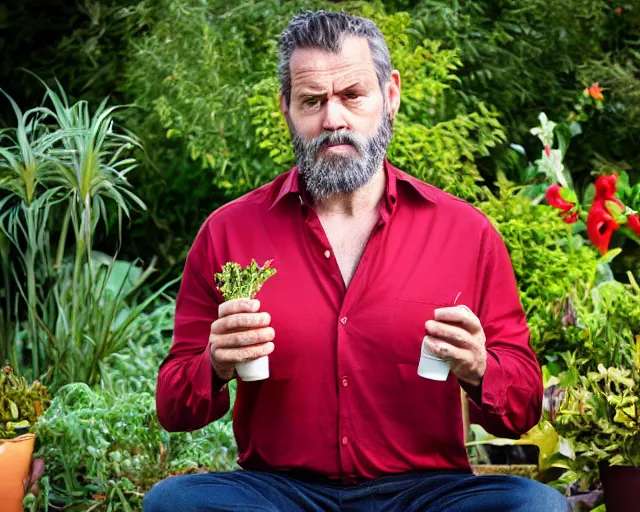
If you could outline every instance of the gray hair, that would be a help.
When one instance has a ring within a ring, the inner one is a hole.
[[[300,14],[296,15],[282,33],[279,44],[279,75],[281,91],[288,106],[291,98],[291,84],[290,61],[294,50],[298,48],[320,48],[336,54],[340,52],[344,38],[349,35],[362,37],[367,39],[381,89],[389,81],[392,70],[389,51],[385,40],[377,25],[371,20],[341,12],[320,10],[316,11],[305,10]]]

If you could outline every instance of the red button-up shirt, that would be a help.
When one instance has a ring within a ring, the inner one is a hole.
[[[460,385],[451,372],[445,383],[426,379],[416,375],[426,321],[433,318],[436,307],[466,304],[480,318],[486,337],[487,365],[481,389],[481,404],[470,401],[471,418],[496,435],[515,437],[535,425],[541,413],[542,390],[540,369],[528,344],[529,335],[508,253],[498,233],[482,213],[466,203],[397,170],[386,161],[387,189],[380,206],[380,220],[372,233],[349,287],[345,286],[331,246],[316,213],[300,189],[295,168],[270,183],[217,210],[205,221],[188,255],[176,307],[173,347],[159,370],[156,407],[161,424],[170,431],[198,429],[223,416],[229,408],[229,395],[212,373],[207,346],[210,330],[222,299],[214,284],[214,276],[228,260],[248,265],[253,257],[260,263],[272,258],[277,272],[258,293],[262,311],[270,313],[275,334],[275,350],[270,356],[270,378],[260,382],[238,382],[233,418],[241,468],[267,470],[303,470],[346,482],[419,469],[440,468],[469,468],[463,437]]]

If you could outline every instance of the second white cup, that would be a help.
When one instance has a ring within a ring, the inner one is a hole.
[[[421,354],[417,372],[419,376],[428,379],[439,381],[446,381],[450,370],[450,363],[431,354],[427,351],[423,341],[421,348]]]

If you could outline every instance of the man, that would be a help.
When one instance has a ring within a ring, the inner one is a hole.
[[[188,256],[177,302],[173,347],[160,370],[157,393],[158,417],[169,431],[196,430],[223,416],[230,406],[226,382],[235,377],[234,364],[268,355],[271,375],[266,381],[238,382],[234,426],[242,471],[172,477],[156,485],[144,499],[145,512],[229,511],[449,511],[565,511],[568,506],[559,493],[534,481],[512,477],[477,477],[471,474],[463,440],[460,386],[469,393],[472,417],[495,435],[516,437],[536,424],[540,415],[542,390],[539,367],[528,345],[528,332],[509,258],[501,239],[486,218],[474,208],[394,168],[384,157],[400,103],[400,74],[392,70],[386,43],[373,21],[340,13],[319,11],[296,15],[280,39],[281,106],[293,137],[297,166],[271,183],[217,210],[203,225]],[[214,284],[214,276],[228,260],[247,265],[253,257],[260,263],[272,258],[278,273],[265,284],[256,300],[223,301]],[[445,382],[420,378],[417,371],[422,344],[427,351],[450,362],[451,372]]]

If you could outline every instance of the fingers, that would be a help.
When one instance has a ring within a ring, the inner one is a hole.
[[[271,354],[274,349],[274,343],[269,342],[258,345],[254,345],[242,348],[220,348],[215,351],[214,356],[215,362],[220,365],[230,366],[242,362],[250,361]]]
[[[445,340],[457,346],[465,348],[471,348],[477,343],[472,334],[457,325],[453,325],[434,320],[430,320],[426,322],[425,326],[429,335],[433,337]]]
[[[441,359],[454,362],[465,362],[472,361],[473,357],[473,353],[468,349],[461,348],[441,340],[436,339],[430,336],[425,336],[423,341],[428,352]]]
[[[225,317],[229,315],[240,313],[254,313],[260,310],[260,302],[256,299],[233,299],[222,303],[219,305],[218,314],[219,318]]]
[[[474,333],[482,329],[481,323],[477,317],[467,306],[459,305],[459,306],[440,308],[436,309],[434,313],[434,317],[436,321],[446,323],[453,323],[457,325],[470,333]]]
[[[460,347],[452,344],[447,341],[427,335],[423,341],[426,351],[439,358],[451,362],[451,370],[460,381],[468,383],[475,386],[480,385],[486,369],[486,352],[482,346],[478,349]]]
[[[275,338],[275,330],[271,327],[264,327],[262,328],[249,330],[238,332],[234,332],[223,334],[218,334],[212,333],[210,337],[210,341],[214,349],[223,348],[241,348],[252,345],[270,342]]]
[[[270,354],[274,349],[275,330],[270,326],[271,316],[265,312],[259,312],[260,302],[256,300],[244,299],[234,299],[220,304],[218,312],[220,317],[211,326],[209,341],[209,347],[211,363],[216,374],[225,380],[229,380],[233,377],[235,364],[253,360]]]
[[[240,331],[268,327],[271,322],[271,318],[269,314],[265,312],[260,313],[235,313],[220,318],[213,323],[211,327],[211,334],[225,334]]]

